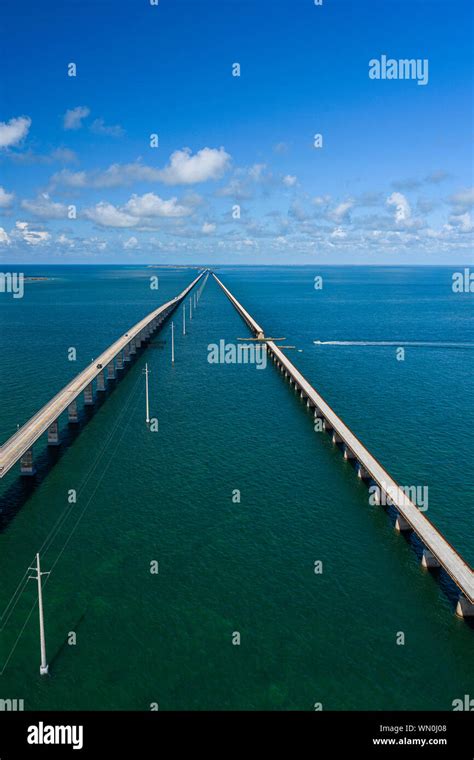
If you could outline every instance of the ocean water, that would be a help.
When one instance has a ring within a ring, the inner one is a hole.
[[[0,616],[0,691],[0,698],[24,698],[26,709],[149,709],[152,702],[162,709],[312,710],[318,702],[326,709],[451,709],[452,700],[474,692],[474,628],[455,616],[453,589],[442,575],[421,570],[417,543],[394,532],[392,512],[368,504],[368,490],[325,434],[314,432],[311,414],[271,363],[262,371],[251,365],[209,364],[208,346],[222,339],[230,343],[250,333],[216,283],[210,278],[185,336],[181,332],[181,312],[176,315],[176,363],[171,366],[169,322],[91,413],[83,412],[79,436],[62,423],[63,444],[58,451],[35,445],[40,470],[35,482],[19,480],[17,468],[0,482]],[[402,485],[429,487],[428,516],[470,563],[474,565],[473,386],[474,341],[472,295],[451,292],[452,268],[362,267],[217,267],[216,273],[271,336],[285,336],[290,358]],[[151,270],[146,267],[37,267],[24,268],[26,274],[50,277],[47,281],[28,282],[24,299],[0,298],[0,436],[5,440],[71,378],[138,319],[179,292],[196,274],[192,269]],[[42,569],[52,572],[44,587],[45,624],[50,676],[39,676],[39,640],[34,581],[20,583],[36,552],[41,549]],[[145,426],[145,361],[149,363],[151,415],[159,420],[158,433]],[[150,290],[149,277],[159,274],[159,291]],[[67,502],[70,489],[78,491],[77,505]],[[314,289],[314,276],[323,275],[323,290]],[[397,360],[397,346],[406,345],[404,362]],[[77,348],[77,362],[68,361],[68,348]],[[17,605],[7,606],[19,583]],[[315,575],[314,562],[323,562],[323,572]],[[241,646],[231,643],[238,631]]]

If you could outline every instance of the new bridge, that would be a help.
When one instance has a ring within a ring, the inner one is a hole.
[[[413,530],[424,546],[422,557],[422,565],[430,568],[442,566],[461,592],[456,609],[457,614],[463,617],[474,617],[474,574],[473,570],[441,533],[410,499],[382,465],[371,453],[274,342],[265,338],[264,330],[251,316],[216,275],[212,273],[214,278],[256,337],[267,345],[267,350],[279,370],[300,393],[301,398],[306,400],[307,406],[314,409],[314,417],[321,420],[322,428],[329,432],[334,444],[339,444],[346,459],[353,460],[359,477],[376,485],[380,501],[393,504],[397,512],[396,529],[400,531]]]

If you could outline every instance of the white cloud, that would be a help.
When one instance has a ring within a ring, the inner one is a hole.
[[[139,223],[139,218],[131,215],[121,210],[110,203],[101,201],[96,206],[85,211],[85,215],[91,220],[97,224],[104,227],[119,227],[117,228],[133,227]]]
[[[16,145],[27,135],[31,124],[31,119],[28,117],[21,116],[23,117],[12,118],[7,122],[0,122],[0,148],[7,148],[11,146]]]
[[[46,231],[31,230],[29,224],[30,223],[17,221],[16,226],[15,235],[20,237],[22,239],[29,245],[37,245],[45,243],[49,241],[51,237],[50,233]]]
[[[342,239],[347,237],[347,233],[340,227],[336,227],[333,231],[330,236],[332,238],[338,239]]]
[[[62,234],[57,237],[55,242],[60,245],[62,246],[66,246],[72,248],[73,248],[75,244],[73,240],[69,238],[64,234]]]
[[[191,184],[220,177],[227,167],[231,157],[221,148],[217,150],[205,148],[193,156],[188,148],[171,154],[169,165],[161,170],[155,167],[147,166],[138,160],[128,164],[112,164],[106,170],[89,172],[81,171],[75,173],[65,168],[51,177],[51,186],[62,185],[77,188],[91,187],[100,189],[124,186],[138,182],[148,182],[153,183],[162,181],[166,184]]]
[[[133,249],[137,247],[138,245],[138,241],[136,237],[132,236],[129,239],[123,242],[123,248],[126,249]]]
[[[119,207],[107,202],[103,201],[85,211],[85,216],[101,226],[122,228],[127,227],[134,227],[142,223],[157,217],[164,218],[180,218],[192,214],[192,209],[178,204],[176,196],[166,200],[151,192],[140,196],[134,193],[125,205]]]
[[[173,197],[168,200],[164,200],[152,192],[139,196],[134,193],[124,207],[125,212],[137,217],[170,217],[174,218],[186,216],[191,213],[191,209],[177,203],[177,198]]]
[[[315,206],[319,207],[323,206],[327,206],[331,200],[331,196],[329,195],[325,195],[323,196],[317,196],[313,198],[312,202]]]
[[[248,175],[252,180],[256,182],[260,181],[263,177],[266,169],[266,164],[262,163],[257,163],[253,165],[248,169]]]
[[[94,120],[90,127],[90,131],[94,133],[114,137],[120,137],[125,134],[125,130],[119,125],[106,125],[103,118],[99,118]]]
[[[38,218],[47,219],[54,219],[65,218],[67,215],[67,206],[61,203],[53,202],[47,193],[43,193],[33,200],[23,200],[21,203],[21,207]]]
[[[205,222],[202,227],[201,231],[205,234],[209,234],[215,231],[216,227],[216,224],[207,222]]]
[[[4,228],[0,227],[0,245],[10,245],[11,241],[9,236],[7,232],[6,232]]]
[[[464,214],[454,215],[450,216],[449,220],[450,224],[458,228],[462,233],[470,232],[474,229],[471,216],[469,212],[462,213]]]
[[[14,193],[10,193],[6,192],[4,188],[0,186],[0,209],[4,209],[9,207],[12,203],[14,198]]]
[[[213,149],[206,147],[199,151],[193,156],[189,148],[175,151],[171,154],[168,166],[160,172],[160,179],[167,184],[191,184],[220,178],[224,173],[228,167],[231,157],[222,147],[218,149]]]
[[[387,204],[395,206],[395,219],[397,223],[407,222],[411,216],[411,211],[409,203],[406,197],[402,193],[398,192],[393,192],[387,199]]]
[[[287,175],[283,177],[283,184],[287,187],[294,187],[297,181],[297,176]]]
[[[347,218],[350,210],[354,207],[355,203],[354,199],[348,199],[337,206],[329,214],[330,218],[337,222],[340,222]]]
[[[90,111],[89,107],[85,106],[79,106],[75,108],[67,110],[63,118],[63,125],[65,130],[78,130],[83,126],[82,121],[90,115]]]

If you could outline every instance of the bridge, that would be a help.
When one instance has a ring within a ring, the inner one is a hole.
[[[117,371],[121,370],[142,345],[146,343],[164,321],[180,304],[209,270],[204,270],[176,297],[160,306],[134,325],[72,380],[0,447],[0,479],[20,460],[22,475],[35,475],[35,469],[32,449],[35,442],[47,431],[48,445],[59,445],[59,432],[58,419],[62,413],[68,410],[68,418],[70,423],[78,422],[78,412],[77,399],[83,391],[85,405],[93,405],[94,401],[93,381],[96,380],[96,388],[98,392],[106,390],[106,380],[115,380]]]
[[[314,409],[314,416],[321,421],[321,425],[332,437],[333,443],[341,447],[345,459],[353,460],[357,473],[360,478],[377,486],[375,493],[379,495],[379,501],[393,505],[397,512],[396,529],[400,531],[413,530],[423,545],[422,565],[431,568],[442,566],[460,591],[456,612],[460,617],[474,617],[474,574],[473,570],[441,533],[410,499],[382,465],[371,453],[274,342],[270,339],[265,339],[264,330],[251,316],[216,275],[212,273],[214,278],[258,340],[263,341],[276,366],[306,401],[307,407]]]

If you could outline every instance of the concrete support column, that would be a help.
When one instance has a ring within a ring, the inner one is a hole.
[[[69,404],[68,409],[68,422],[71,423],[77,423],[78,421],[78,415],[77,400],[75,399]]]
[[[466,618],[474,618],[474,606],[463,594],[459,598],[456,609],[456,614],[461,617]]]
[[[357,463],[357,474],[360,479],[366,479],[366,480],[370,479],[370,476],[366,469],[359,463]]]
[[[328,421],[328,420],[324,418],[323,421],[323,429],[328,432],[331,432],[333,429],[332,425]]]
[[[27,476],[31,476],[35,475],[36,471],[33,460],[33,453],[31,448],[22,455],[20,462],[20,469],[21,475]]]
[[[333,430],[332,435],[332,440],[333,444],[335,444],[342,443],[342,439],[339,435],[335,430]]]
[[[314,407],[314,404],[308,396],[306,407],[307,405],[307,408],[311,408]]]
[[[130,356],[131,348],[130,350],[130,345],[129,343],[124,346],[123,353],[123,357],[124,363],[130,362]]]
[[[422,565],[427,568],[436,568],[440,567],[440,564],[435,556],[429,550],[425,548],[423,551],[422,560]]]
[[[58,423],[56,419],[49,427],[47,433],[47,439],[48,445],[52,446],[56,446],[60,444],[59,437],[59,432]]]
[[[90,406],[94,404],[94,399],[92,383],[90,383],[84,390],[84,403],[86,406]]]
[[[411,526],[401,514],[398,514],[395,524],[395,529],[399,532],[406,532],[412,530]]]
[[[116,355],[116,369],[118,370],[122,370],[123,368],[123,355],[121,351]]]
[[[114,360],[112,360],[107,366],[107,378],[108,380],[112,380],[116,378],[115,371],[115,367]]]
[[[305,396],[305,394],[303,390],[302,389],[300,393],[300,397],[302,400]]]
[[[348,445],[344,445],[344,459],[348,460],[352,460],[356,458],[354,454],[347,446]]]
[[[139,349],[141,347],[142,341],[142,335],[140,331],[135,337],[135,344],[137,349]]]
[[[97,383],[96,387],[98,392],[102,392],[106,390],[105,379],[104,371],[103,370],[98,374],[97,379]]]
[[[130,354],[135,356],[137,349],[136,342],[136,338],[132,338],[130,342],[126,348],[128,349],[128,353],[129,353],[128,359],[125,359],[125,349],[124,352],[124,361],[129,361],[130,359]]]

